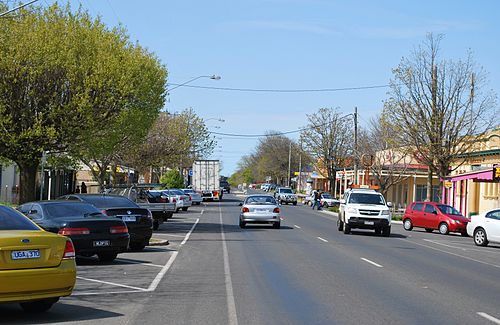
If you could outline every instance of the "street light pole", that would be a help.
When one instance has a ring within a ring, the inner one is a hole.
[[[289,156],[288,167],[288,171],[287,186],[290,187],[291,177],[290,179],[291,167],[291,151],[292,143],[290,140],[289,147]]]
[[[358,138],[357,111],[357,107],[355,107],[354,114],[354,142],[355,146],[354,151],[354,185],[358,185],[358,157],[357,159],[358,153]]]

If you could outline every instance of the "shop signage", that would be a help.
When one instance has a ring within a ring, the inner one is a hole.
[[[493,167],[493,180],[495,181],[499,181],[500,183],[500,165],[499,167],[498,165]]]
[[[444,185],[446,188],[451,188],[453,185],[454,184],[450,181],[446,181],[445,180]]]

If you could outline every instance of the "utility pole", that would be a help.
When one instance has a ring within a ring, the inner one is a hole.
[[[40,188],[40,200],[43,200],[44,187],[45,183],[45,172],[44,172],[46,160],[47,160],[46,152],[44,151],[42,152],[41,165],[41,169]],[[49,190],[50,192],[50,189]]]
[[[288,167],[288,171],[287,186],[290,187],[291,180],[290,176],[291,170],[291,152],[292,142],[290,139],[289,148],[289,156]]]
[[[301,160],[302,146],[301,140],[299,137],[299,169],[298,173],[299,173],[298,177],[297,188],[297,192],[300,192],[301,182],[302,175],[301,172],[302,164]]]
[[[355,107],[354,110],[354,146],[355,144],[354,151],[354,184],[357,185],[358,183],[358,134],[357,107]]]

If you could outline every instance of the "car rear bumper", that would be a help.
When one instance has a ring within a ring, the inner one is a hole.
[[[265,216],[253,214],[246,214],[244,215],[240,215],[240,220],[244,222],[251,223],[261,223],[278,222],[280,221],[280,217],[278,214],[266,215]]]
[[[391,225],[390,221],[388,219],[374,218],[369,218],[351,217],[353,218],[349,218],[347,223],[351,228],[366,229],[372,229],[382,227],[386,227]]]
[[[467,223],[456,224],[454,223],[450,223],[449,226],[449,231],[451,232],[455,232],[466,233],[467,231]]]
[[[76,278],[76,267],[75,262],[72,258],[71,260],[63,260],[58,267],[20,270],[4,270],[0,271],[0,302],[19,302],[67,296],[71,294],[75,284]]]

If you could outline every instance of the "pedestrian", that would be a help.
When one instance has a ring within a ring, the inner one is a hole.
[[[85,182],[82,181],[81,186],[81,193],[87,193],[87,187],[85,183]]]
[[[77,185],[75,191],[75,193],[80,193],[80,187],[81,186]]]
[[[321,210],[320,201],[321,194],[319,190],[316,190],[314,193],[314,202],[312,208],[314,211],[314,207],[317,206],[317,210]]]

